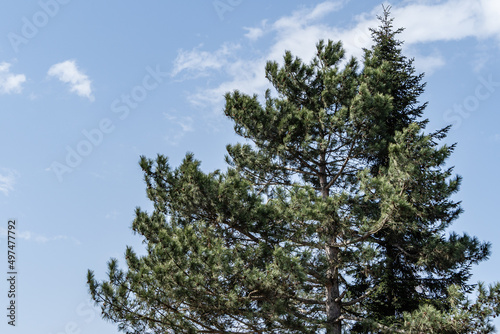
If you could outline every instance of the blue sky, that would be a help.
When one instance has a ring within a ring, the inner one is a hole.
[[[0,14],[0,255],[2,272],[6,272],[6,231],[8,218],[17,218],[18,288],[18,325],[15,330],[9,327],[2,312],[0,327],[1,333],[117,333],[116,326],[102,320],[89,301],[85,277],[88,268],[95,270],[98,279],[105,278],[106,263],[111,256],[122,260],[126,245],[131,245],[137,250],[143,249],[140,238],[132,234],[130,227],[136,206],[151,210],[138,162],[140,154],[154,158],[158,152],[169,156],[172,165],[177,165],[187,152],[193,152],[206,171],[224,167],[225,144],[236,142],[231,123],[222,116],[223,94],[234,89],[262,95],[269,86],[264,77],[264,65],[267,60],[280,60],[286,49],[308,61],[319,39],[342,40],[349,56],[361,57],[362,48],[370,45],[369,27],[377,27],[376,15],[381,13],[381,3],[354,1],[258,1],[236,0],[192,1],[116,1],[41,0],[1,2]],[[452,229],[474,235],[493,243],[491,259],[475,267],[473,280],[497,281],[500,262],[500,231],[498,213],[500,118],[498,107],[500,103],[500,3],[496,0],[409,0],[391,2],[395,25],[407,28],[402,35],[405,55],[414,57],[417,70],[426,74],[427,89],[421,100],[430,102],[425,114],[430,120],[428,131],[454,124],[445,143],[459,143],[449,163],[465,179],[456,199],[463,201],[464,212]],[[7,307],[7,282],[4,278],[0,282],[0,310]]]

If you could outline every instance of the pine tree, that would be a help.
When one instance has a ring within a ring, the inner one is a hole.
[[[109,280],[97,282],[92,271],[87,274],[92,299],[101,306],[103,317],[115,322],[125,333],[293,333],[392,332],[465,332],[470,329],[487,331],[490,318],[498,313],[498,286],[483,291],[475,304],[465,297],[470,266],[488,256],[488,245],[467,236],[444,236],[445,231],[461,211],[458,203],[449,198],[458,190],[461,179],[443,166],[454,146],[437,146],[447,130],[425,135],[419,118],[424,106],[414,106],[423,88],[411,65],[398,51],[399,45],[392,34],[367,53],[362,71],[355,59],[345,60],[341,42],[318,42],[316,57],[308,64],[286,51],[282,66],[275,62],[266,63],[266,76],[275,88],[275,98],[268,89],[262,105],[257,95],[249,96],[238,91],[226,94],[225,114],[234,121],[236,133],[245,139],[246,143],[227,146],[228,170],[204,173],[192,155],[188,154],[180,166],[172,169],[162,154],[153,160],[142,157],[140,164],[144,171],[148,196],[155,205],[151,215],[137,208],[132,229],[144,237],[148,254],[139,257],[129,246],[125,254],[127,269],[120,269],[116,259],[109,261]],[[382,36],[387,19],[373,36]]]

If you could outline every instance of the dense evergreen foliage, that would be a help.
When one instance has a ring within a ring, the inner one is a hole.
[[[450,198],[459,190],[460,178],[444,165],[454,146],[439,145],[449,128],[427,134],[423,132],[427,120],[421,118],[426,104],[419,104],[418,97],[423,91],[422,75],[416,74],[411,60],[402,55],[401,45],[386,9],[378,29],[372,30],[374,46],[365,52],[362,69],[355,59],[345,59],[341,43],[319,41],[315,58],[308,64],[286,51],[283,64],[267,62],[266,76],[275,88],[275,95],[268,89],[263,105],[258,98],[236,91],[226,94],[225,114],[234,122],[236,133],[245,139],[244,144],[228,145],[227,170],[205,174],[192,155],[188,154],[179,168],[170,168],[166,157],[159,155],[155,160],[140,158],[149,197],[155,206],[151,215],[137,208],[133,230],[143,236],[147,246],[147,255],[138,257],[130,247],[126,251],[127,270],[120,269],[115,259],[110,260],[108,281],[98,282],[89,270],[88,279],[91,296],[101,307],[104,317],[118,324],[125,333],[369,333],[389,332],[410,333],[490,333],[490,319],[499,313],[499,285],[489,288],[479,285],[477,299],[470,301],[465,296],[475,288],[469,281],[471,266],[487,258],[490,246],[473,237],[446,232],[461,211],[460,204]]]

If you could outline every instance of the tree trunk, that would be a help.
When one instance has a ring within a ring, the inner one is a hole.
[[[328,323],[327,332],[329,334],[341,334],[342,327],[339,318],[341,315],[341,301],[338,299],[340,295],[338,273],[337,266],[339,249],[328,245],[326,247],[326,254],[330,264],[330,267],[327,272],[326,301],[327,325]],[[336,241],[333,237],[331,241]]]
[[[336,227],[334,226],[327,229],[330,235],[329,242],[325,247],[326,255],[329,263],[329,267],[327,271],[326,296],[327,334],[341,334],[342,330],[342,325],[339,319],[341,315],[341,302],[339,299],[340,295],[338,271],[339,249],[330,245],[336,242]],[[329,191],[327,187],[327,180],[325,164],[325,156],[322,154],[321,161],[322,163],[320,167],[320,179],[321,193],[324,200],[329,196]]]

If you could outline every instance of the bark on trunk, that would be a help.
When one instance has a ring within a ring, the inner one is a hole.
[[[341,334],[342,326],[341,321],[338,320],[341,315],[341,301],[338,299],[340,295],[339,283],[337,266],[338,260],[338,248],[333,247],[326,245],[326,253],[330,263],[330,267],[327,272],[326,301],[326,307],[328,328],[327,331],[328,334]]]
[[[327,271],[326,296],[327,334],[341,334],[342,330],[342,325],[339,319],[341,315],[341,301],[339,300],[340,294],[338,271],[339,249],[328,245],[335,243],[336,228],[333,226],[327,230],[331,234],[329,239],[330,243],[325,246],[326,255],[329,262],[329,267]],[[326,170],[323,166],[320,167],[320,183],[322,196],[325,200],[329,195],[329,191],[327,188],[327,181]],[[322,163],[326,157],[322,156]]]

